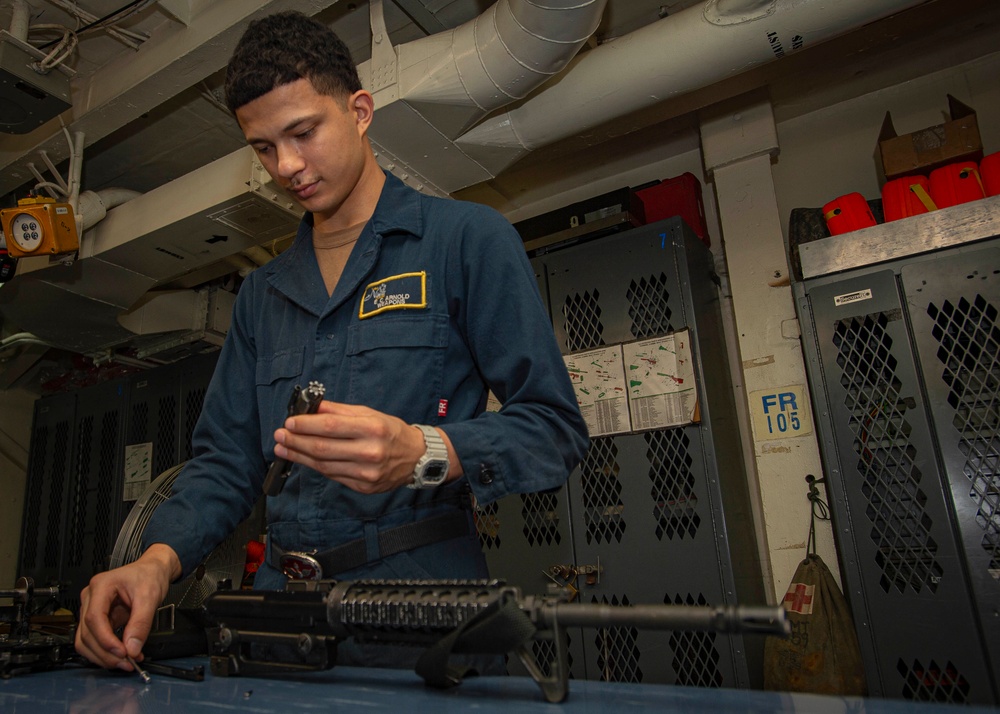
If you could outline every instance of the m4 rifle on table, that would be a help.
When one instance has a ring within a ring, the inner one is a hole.
[[[285,591],[218,591],[204,602],[208,617],[218,625],[208,630],[212,673],[218,676],[270,674],[303,670],[327,669],[335,665],[337,641],[350,637],[363,642],[412,645],[425,648],[417,662],[416,671],[430,686],[447,687],[460,683],[464,671],[448,664],[450,653],[479,654],[516,654],[551,703],[564,700],[568,692],[568,666],[567,627],[628,627],[659,630],[698,630],[787,635],[789,630],[783,607],[705,607],[666,605],[621,606],[567,602],[564,594],[522,595],[521,591],[500,581],[451,581],[421,580],[327,581],[290,581]],[[551,642],[554,660],[547,663],[547,675],[530,648],[531,642]]]

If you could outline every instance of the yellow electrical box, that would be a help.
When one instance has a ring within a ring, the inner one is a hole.
[[[79,241],[73,209],[68,203],[56,203],[54,198],[34,197],[22,199],[18,202],[18,207],[0,210],[0,219],[9,254],[14,257],[25,257],[71,253],[79,250]]]

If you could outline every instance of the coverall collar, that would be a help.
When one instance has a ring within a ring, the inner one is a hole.
[[[399,179],[388,173],[373,215],[363,229],[332,296],[328,297],[312,245],[313,215],[306,213],[299,225],[296,237],[291,247],[265,268],[268,283],[302,308],[318,316],[337,307],[341,302],[356,291],[363,280],[369,275],[377,260],[383,237],[402,232],[419,238],[422,234],[422,216],[419,194],[407,189]],[[286,261],[290,264],[289,270],[279,266]]]

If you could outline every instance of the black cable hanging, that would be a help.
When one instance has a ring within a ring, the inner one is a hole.
[[[817,484],[826,484],[826,477],[818,479],[812,474],[808,474],[805,478],[809,489],[807,496],[811,504],[810,526],[807,544],[807,555],[816,555],[816,535],[815,528],[817,519],[828,521],[830,520],[830,514],[828,505],[823,499],[820,494]]]

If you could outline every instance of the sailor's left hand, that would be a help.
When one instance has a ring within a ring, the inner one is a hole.
[[[322,401],[316,413],[291,416],[275,433],[275,456],[305,465],[357,492],[368,494],[387,492],[411,483],[415,465],[426,449],[423,434],[418,428],[398,418],[367,407]],[[453,447],[444,430],[438,429],[448,449],[451,464],[448,481],[462,474]]]

